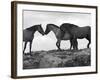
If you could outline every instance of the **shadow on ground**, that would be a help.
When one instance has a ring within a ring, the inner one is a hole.
[[[30,57],[29,53],[23,55],[23,69],[34,69],[45,68],[49,68],[64,67],[69,67],[84,66],[90,66],[91,62],[91,49],[82,49],[80,50],[75,51],[71,50],[64,50],[60,51],[56,50],[44,51],[38,51],[32,52],[32,54]]]

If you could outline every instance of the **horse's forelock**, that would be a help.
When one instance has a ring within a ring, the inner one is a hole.
[[[46,27],[45,34],[48,34],[50,31],[50,24],[47,24]]]
[[[47,24],[46,28],[47,27],[46,29],[49,31],[51,26],[51,24]]]

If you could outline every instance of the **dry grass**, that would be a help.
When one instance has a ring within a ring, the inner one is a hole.
[[[23,69],[30,69],[43,68],[47,68],[62,67],[69,67],[84,66],[90,66],[91,62],[91,49],[82,49],[80,50],[75,51],[71,50],[72,51],[68,50],[64,50],[60,51],[56,50],[44,51],[38,51],[32,52],[32,56],[28,55],[29,54],[23,55]]]

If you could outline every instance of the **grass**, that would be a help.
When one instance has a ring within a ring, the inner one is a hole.
[[[56,50],[42,51],[38,51],[32,52],[32,56],[28,55],[28,52],[27,55],[23,55],[23,69],[34,69],[45,68],[49,68],[64,67],[74,67],[81,66],[79,67],[84,66],[90,66],[91,64],[91,49],[85,48],[87,49],[76,50],[78,51],[70,50],[62,50],[60,51]]]

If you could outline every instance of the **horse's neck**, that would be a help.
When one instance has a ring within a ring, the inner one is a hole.
[[[37,30],[34,28],[30,28],[32,29],[26,29],[29,31],[34,35],[34,34]]]
[[[57,31],[61,29],[54,27],[56,28],[52,27],[51,26],[51,30],[56,34],[59,32]]]

